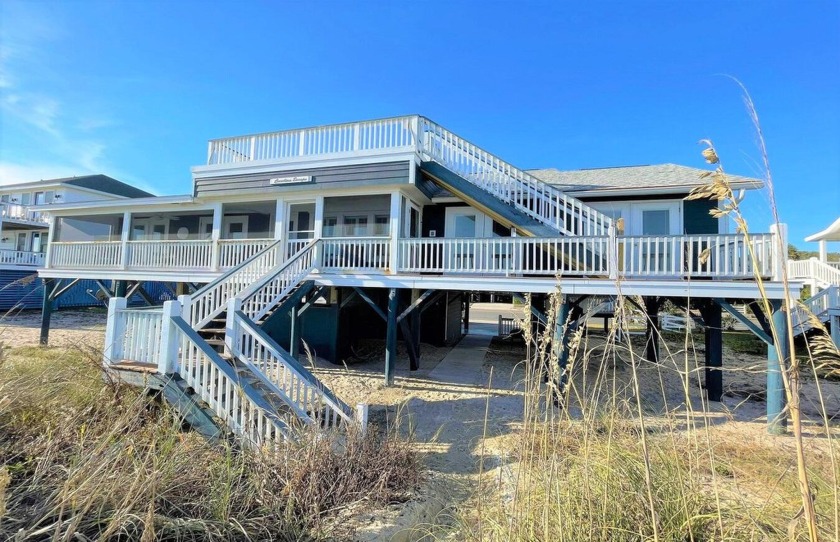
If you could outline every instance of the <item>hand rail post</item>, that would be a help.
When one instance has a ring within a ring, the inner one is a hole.
[[[127,305],[127,299],[120,297],[113,297],[109,300],[108,307],[108,311],[105,335],[105,345],[103,355],[103,364],[107,366],[115,362],[122,354],[121,345],[120,340],[125,336],[125,322],[120,312],[126,309]]]
[[[131,224],[131,212],[124,212],[123,217],[122,232],[121,230],[120,249],[121,251],[119,264],[121,269],[127,269],[129,253],[128,246],[128,242],[130,238]]]
[[[191,295],[180,295],[177,299],[181,307],[181,316],[184,321],[188,324],[192,325],[192,321],[191,310],[192,299]]]
[[[241,344],[238,343],[241,339],[239,332],[237,334],[235,320],[237,311],[242,311],[242,300],[237,297],[231,297],[227,303],[227,310],[225,328],[225,348],[228,354],[232,356],[241,351]]]
[[[609,240],[608,239],[607,269],[610,280],[614,280],[618,278],[618,244],[615,224],[610,224],[608,228]]]
[[[163,303],[159,356],[157,361],[159,374],[172,374],[178,372],[178,355],[179,345],[172,318],[181,315],[181,304],[176,300],[170,300]]]

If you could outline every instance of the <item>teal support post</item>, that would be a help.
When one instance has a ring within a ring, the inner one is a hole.
[[[647,297],[644,301],[646,316],[647,314],[646,339],[646,345],[645,358],[650,361],[655,362],[659,362],[660,352],[659,338],[660,332],[658,313],[660,306],[660,302],[659,298],[653,297]]]
[[[118,280],[114,282],[114,297],[126,297],[127,289],[127,281],[122,280]]]
[[[557,367],[556,380],[558,393],[562,395],[566,386],[567,378],[566,372],[569,355],[569,341],[571,329],[569,318],[571,311],[571,304],[566,296],[563,296],[558,308],[552,345],[557,362]]]
[[[471,292],[464,292],[464,319],[463,326],[464,334],[467,335],[469,334],[470,318],[470,304]]]
[[[722,310],[720,305],[710,301],[702,310],[702,314],[705,326],[705,386],[709,401],[720,402],[722,398],[723,386],[721,369],[722,365]]]
[[[385,382],[386,386],[392,386],[394,382],[394,374],[397,352],[397,328],[398,305],[399,297],[397,288],[390,288],[388,294],[387,328],[386,335],[385,372]]]
[[[54,307],[54,293],[57,286],[57,279],[45,278],[43,281],[44,290],[43,295],[41,324],[39,342],[41,346],[48,346],[51,317]]]
[[[768,347],[767,380],[766,400],[768,432],[772,434],[782,434],[786,432],[787,420],[784,412],[786,401],[784,385],[781,371],[788,366],[791,353],[789,347],[789,331],[786,312],[782,309],[782,301],[773,301],[772,325],[775,332],[775,344]]]
[[[300,351],[300,326],[301,328],[299,306],[300,305],[296,304],[292,306],[290,313],[290,352],[289,352],[293,359],[298,360]]]

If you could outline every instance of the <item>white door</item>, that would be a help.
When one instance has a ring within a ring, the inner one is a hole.
[[[488,233],[492,233],[492,221],[484,214],[471,207],[448,207],[446,211],[445,236],[447,245],[445,251],[448,270],[455,271],[478,271],[483,268],[483,263],[485,256],[482,251],[478,249],[477,244],[473,239],[486,237]],[[488,220],[490,224],[489,229],[487,224]]]
[[[681,221],[679,202],[643,203],[633,204],[631,212],[631,236],[642,236],[636,241],[636,248],[639,267],[639,271],[659,273],[673,271],[673,264],[678,256],[673,250],[680,245],[671,241],[668,236],[678,235]]]

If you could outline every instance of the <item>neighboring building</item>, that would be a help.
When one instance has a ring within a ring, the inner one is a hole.
[[[130,198],[147,197],[151,194],[104,175],[88,175],[5,185],[0,185],[0,310],[8,310],[12,308],[40,308],[42,304],[41,285],[35,277],[36,270],[44,265],[49,225],[48,210],[54,205],[95,200],[124,200]],[[78,285],[61,297],[62,306],[86,306],[99,303],[87,290],[98,291],[96,284],[88,282]]]
[[[144,281],[179,282],[182,297],[159,310],[129,311],[119,299],[112,300],[105,362],[111,367],[139,364],[152,372],[179,375],[204,402],[217,404],[222,420],[235,415],[218,398],[218,385],[200,381],[208,374],[202,367],[213,366],[219,379],[231,374],[231,358],[239,361],[272,391],[247,392],[251,407],[274,413],[265,427],[280,427],[282,415],[263,401],[267,392],[305,419],[313,411],[276,376],[284,374],[345,417],[346,409],[296,361],[302,339],[321,356],[339,363],[360,338],[386,338],[386,381],[391,383],[398,334],[406,341],[412,368],[417,366],[419,340],[440,344],[460,338],[470,293],[531,293],[534,314],[545,315],[547,295],[561,289],[564,313],[576,322],[620,293],[642,300],[649,315],[648,358],[658,358],[657,313],[664,300],[700,309],[708,326],[706,351],[709,398],[721,400],[721,309],[734,312],[731,302],[768,297],[776,313],[783,298],[784,233],[729,233],[724,221],[708,215],[718,201],[684,201],[691,189],[703,183],[702,171],[672,164],[564,172],[553,170],[523,171],[423,117],[412,116],[211,140],[206,164],[192,168],[192,192],[181,196],[147,197],[131,201],[69,202],[51,206],[51,241],[41,274],[51,292],[57,280],[109,278],[120,282],[117,292],[129,291]],[[758,188],[760,180],[732,177],[735,188]],[[770,396],[782,397],[778,381],[768,382]],[[568,336],[564,318],[556,336]]]

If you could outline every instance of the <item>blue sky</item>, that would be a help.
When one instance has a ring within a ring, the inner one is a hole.
[[[729,173],[763,176],[756,135],[743,105],[741,91],[726,75],[741,79],[755,99],[765,136],[782,220],[790,224],[791,242],[810,249],[801,239],[829,225],[840,213],[840,2],[544,2],[166,2],[26,1],[4,0],[0,12],[0,183],[101,172],[162,194],[190,192],[190,167],[204,162],[208,138],[414,113],[423,114],[518,166],[568,169],[670,162],[704,168],[698,139],[713,138]],[[771,220],[767,194],[751,193],[744,203],[752,231],[766,231]]]

